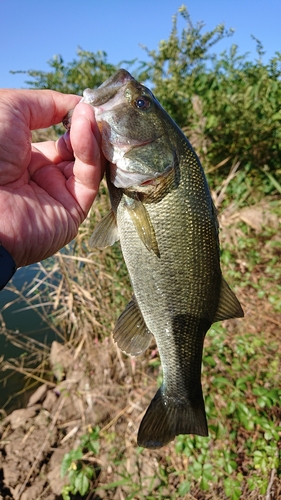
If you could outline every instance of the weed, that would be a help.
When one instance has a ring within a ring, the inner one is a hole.
[[[93,429],[89,427],[88,432],[81,436],[79,445],[74,449],[64,455],[61,466],[61,473],[62,477],[67,476],[69,481],[69,485],[64,486],[62,492],[63,500],[70,500],[70,495],[78,493],[83,496],[87,494],[91,490],[93,483],[96,479],[99,472],[99,469],[90,464],[90,458],[97,456],[99,451],[99,428],[97,427]]]

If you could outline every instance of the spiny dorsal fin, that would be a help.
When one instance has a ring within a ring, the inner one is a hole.
[[[132,300],[128,304],[123,312],[118,319],[114,329],[113,336],[114,340],[122,351],[133,356],[137,356],[146,350],[151,342],[152,336],[151,332],[147,328],[140,310],[137,304],[135,297],[133,296]]]
[[[118,227],[117,229],[116,219],[114,214],[112,210],[97,224],[97,225],[89,241],[90,246],[97,248],[104,248],[112,245],[119,240]]]
[[[151,222],[149,214],[146,209],[144,205],[140,200],[134,199],[130,199],[126,196],[126,207],[134,225],[138,235],[148,250],[155,252],[156,256],[160,258],[160,254],[153,226]]]
[[[232,318],[236,318],[243,317],[244,313],[240,304],[237,298],[223,277],[222,278],[221,285],[219,302],[215,317],[213,321],[214,322]]]

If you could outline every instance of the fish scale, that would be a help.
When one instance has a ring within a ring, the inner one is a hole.
[[[201,368],[204,337],[213,322],[234,317],[243,317],[243,312],[238,300],[222,276],[220,265],[220,256],[217,217],[203,169],[197,156],[184,134],[161,106],[149,89],[138,82],[125,70],[119,70],[98,89],[84,91],[84,101],[94,107],[96,119],[101,133],[103,152],[108,161],[106,173],[112,210],[97,226],[91,239],[91,244],[101,249],[120,239],[121,248],[130,277],[134,294],[126,308],[117,321],[113,334],[114,339],[122,350],[131,355],[138,355],[148,347],[153,335],[157,344],[163,371],[163,382],[151,402],[141,422],[137,440],[139,445],[149,448],[158,448],[165,445],[178,435],[190,433],[207,436],[208,430],[201,384]]]
[[[180,165],[183,171],[178,189],[172,191],[157,204],[145,205],[155,230],[160,252],[160,260],[146,249],[140,240],[138,234],[127,213],[126,205],[119,203],[117,211],[117,224],[119,228],[120,242],[124,257],[131,279],[136,299],[148,328],[155,337],[163,369],[163,383],[160,396],[167,402],[164,410],[169,405],[183,414],[177,416],[178,430],[175,424],[169,431],[165,430],[165,437],[159,436],[150,421],[141,425],[138,440],[139,444],[151,447],[166,444],[176,434],[186,432],[195,432],[202,435],[207,435],[207,427],[200,378],[203,342],[206,331],[210,327],[216,311],[219,298],[220,273],[218,265],[219,260],[216,236],[216,226],[212,220],[213,215],[211,203],[206,201],[206,192],[200,208],[197,201],[195,217],[192,198],[198,195],[196,188],[201,191],[206,189],[206,184],[197,182],[192,185],[189,181],[191,175],[189,166]],[[163,419],[161,406],[157,405],[158,418]],[[190,416],[190,411],[196,408],[196,414]],[[194,254],[202,257],[195,262]],[[189,428],[188,421],[193,422],[193,427]],[[163,435],[164,429],[157,427]],[[189,156],[178,151],[185,158]],[[138,271],[136,274],[136,254]],[[147,439],[146,434],[154,436]]]

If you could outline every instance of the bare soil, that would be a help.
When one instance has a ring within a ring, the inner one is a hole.
[[[0,500],[62,500],[61,492],[68,479],[61,477],[61,464],[64,454],[80,445],[80,437],[96,426],[100,428],[100,450],[97,457],[85,452],[84,460],[95,468],[95,479],[92,485],[92,492],[86,498],[90,500],[123,500],[129,498],[158,498],[158,487],[162,481],[161,498],[169,499],[181,481],[181,471],[188,470],[188,457],[184,454],[176,454],[174,443],[158,451],[144,450],[140,452],[136,444],[137,431],[144,412],[156,389],[159,366],[155,345],[151,346],[146,353],[138,358],[131,358],[124,356],[109,337],[100,342],[97,337],[93,340],[86,334],[75,348],[68,344],[52,343],[50,363],[54,377],[54,383],[40,385],[29,401],[27,407],[14,411],[0,422]],[[280,331],[281,313],[274,312],[269,301],[258,297],[254,286],[245,286],[238,293],[247,314],[242,323],[234,320],[227,323],[229,346],[237,333],[242,336],[242,331],[253,333],[253,338],[261,331],[270,344]],[[264,497],[246,489],[240,500],[281,500],[281,480],[276,473],[269,478],[268,494]],[[182,498],[186,500],[228,500],[219,484],[214,492],[205,492],[194,484],[191,491]],[[241,215],[256,232],[260,220],[265,217],[263,212],[259,215],[248,210]],[[246,476],[248,464],[242,450],[238,458],[240,471]],[[226,233],[224,244],[240,237],[235,226]],[[252,273],[251,280],[253,285],[257,284],[264,271],[260,265]],[[247,263],[242,258],[236,262],[241,274],[247,271]],[[141,495],[132,496],[132,484],[141,485]],[[238,441],[244,442],[246,438],[238,433]],[[166,470],[165,483],[161,478],[162,470]],[[267,248],[266,243],[260,250],[266,254]],[[281,349],[271,355],[280,357]],[[81,498],[77,494],[72,500]],[[104,304],[104,297],[101,293],[101,300]],[[274,220],[273,225],[281,223]],[[92,290],[88,297],[93,297]]]
[[[188,457],[175,454],[173,443],[161,450],[144,450],[138,454],[136,443],[136,436],[143,413],[155,391],[156,384],[154,362],[155,351],[152,346],[148,354],[140,359],[133,359],[123,356],[111,340],[107,339],[102,343],[97,343],[90,355],[84,353],[77,356],[77,351],[72,352],[70,348],[54,342],[51,351],[51,363],[57,378],[56,386],[41,385],[30,398],[27,408],[15,410],[2,421],[0,428],[0,500],[62,500],[61,492],[68,479],[61,477],[61,464],[64,454],[77,447],[80,441],[79,437],[87,431],[88,427],[100,426],[100,451],[97,458],[88,453],[88,460],[96,472],[92,493],[83,498],[94,500],[106,499],[121,500],[128,498],[131,493],[132,484],[142,484],[142,498],[154,490],[157,498],[157,489],[161,481],[160,467],[170,471],[167,488],[161,489],[162,498],[170,498],[169,492],[174,492],[180,481],[180,476],[175,471],[188,470]],[[227,499],[218,486],[217,492],[207,493],[194,486],[192,492],[181,498],[188,500],[204,500]],[[281,480],[274,476],[269,500],[277,500],[281,498]],[[241,499],[258,500],[262,498],[248,492]],[[246,464],[241,455],[241,471]],[[70,496],[74,500],[80,500],[80,495]],[[107,485],[115,483],[114,487],[107,489]],[[115,456],[113,463],[110,459],[111,453]],[[120,480],[129,476],[131,481]]]
[[[155,388],[149,379],[149,372],[144,383],[145,389],[140,390],[141,366],[144,362],[123,356],[113,342],[107,339],[102,343],[96,343],[90,357],[85,353],[75,359],[77,352],[54,341],[51,351],[51,362],[54,373],[57,377],[57,384],[55,388],[41,385],[31,397],[26,408],[15,410],[2,421],[0,427],[0,500],[56,500],[61,499],[60,493],[67,479],[61,477],[60,471],[63,455],[79,445],[79,437],[87,431],[89,424],[92,428],[98,425],[102,429],[101,438],[102,445],[98,458],[88,460],[96,467],[97,485],[107,484],[116,478],[116,472],[106,460],[111,447],[120,448],[120,459],[126,453],[126,471],[138,480],[141,471],[149,480],[149,486],[159,464],[159,452],[144,452],[136,464],[135,457],[137,430],[148,398],[152,396]],[[102,491],[98,495],[94,494],[88,498],[110,498],[106,490]],[[122,487],[122,491],[126,493],[126,487]],[[107,437],[112,435],[112,441]],[[116,493],[116,498],[122,498]],[[149,381],[152,387],[148,386]]]

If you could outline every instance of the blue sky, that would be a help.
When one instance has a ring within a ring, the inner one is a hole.
[[[206,29],[210,30],[220,23],[225,23],[226,27],[235,29],[234,36],[216,45],[216,51],[220,52],[232,43],[238,44],[241,53],[250,52],[251,59],[256,59],[255,44],[251,37],[251,33],[262,42],[266,51],[265,61],[277,51],[281,51],[281,37],[280,33],[281,15],[281,0],[185,0],[144,0],[134,2],[129,0],[0,0],[0,87],[10,87],[19,88],[25,86],[26,75],[11,75],[9,70],[26,70],[30,69],[49,70],[47,62],[56,54],[61,54],[66,62],[74,60],[78,46],[90,51],[105,50],[108,55],[108,62],[115,64],[123,60],[129,60],[134,58],[145,59],[147,54],[138,44],[146,45],[150,49],[156,49],[160,40],[168,38],[172,24],[172,17],[183,2],[187,6],[193,22],[204,21]]]

